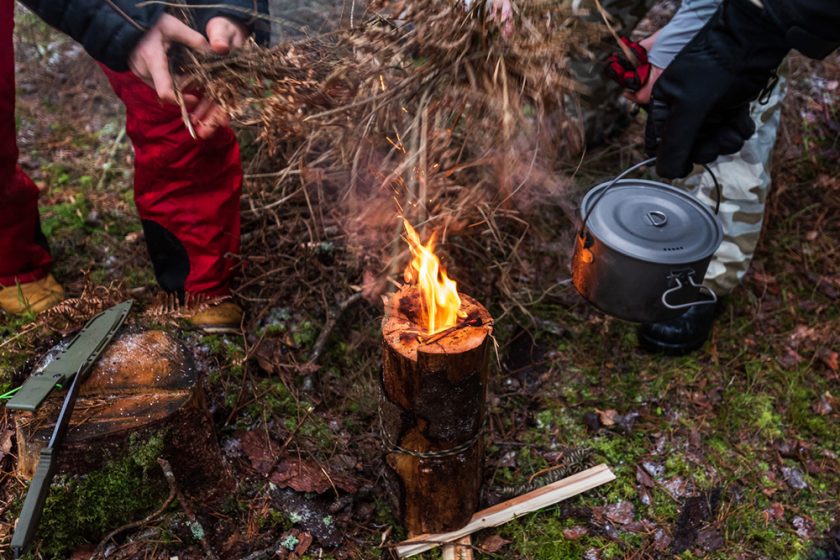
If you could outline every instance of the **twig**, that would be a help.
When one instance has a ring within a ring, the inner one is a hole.
[[[103,164],[102,169],[102,173],[95,189],[95,193],[101,191],[109,171],[111,163],[114,159],[117,151],[126,135],[125,127],[122,127],[119,132],[111,147],[107,160]]]
[[[324,326],[315,343],[309,362],[311,364],[317,363],[323,352],[326,344],[339,319],[348,308],[363,298],[363,292],[357,292],[342,302],[334,313],[328,313]]]
[[[176,495],[183,510],[189,519],[193,535],[199,539],[205,552],[205,557],[211,560],[218,560],[218,556],[214,552],[206,538],[206,533],[203,527],[197,519],[188,502],[178,487],[175,476],[173,472],[170,464],[166,459],[158,458],[158,463],[160,464],[172,492]]]
[[[639,60],[631,50],[621,40],[619,36],[612,26],[609,21],[609,16],[601,4],[600,0],[595,0],[595,4],[606,26],[625,56],[635,68],[639,66]]]
[[[117,535],[125,531],[146,525],[156,520],[169,506],[176,496],[176,487],[170,483],[170,493],[158,509],[143,519],[126,524],[108,533],[104,539],[99,543],[90,559],[93,560],[104,553],[104,550],[108,543]],[[163,469],[163,463],[161,465]]]

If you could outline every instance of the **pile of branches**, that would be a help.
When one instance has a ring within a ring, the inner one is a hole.
[[[556,169],[581,147],[580,129],[565,107],[580,89],[570,73],[570,59],[588,57],[587,45],[600,37],[601,28],[572,12],[571,2],[563,0],[530,1],[510,6],[503,0],[467,6],[456,0],[373,0],[362,21],[267,48],[252,45],[226,57],[192,59],[186,70],[231,116],[236,125],[253,130],[257,148],[251,159],[251,185],[244,217],[243,259],[248,261],[240,297],[267,304],[311,299],[312,286],[328,283],[331,295],[363,288],[373,293],[385,289],[384,279],[396,278],[405,261],[405,247],[399,238],[401,214],[428,234],[434,228],[452,258],[449,266],[475,295],[484,295],[480,286],[498,286],[503,300],[523,306],[539,297],[534,291],[543,262],[521,250],[526,244],[541,242],[532,217],[535,201],[556,200],[567,181]]]

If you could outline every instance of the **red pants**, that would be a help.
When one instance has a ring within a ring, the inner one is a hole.
[[[154,91],[130,73],[116,73],[103,67],[113,89],[126,105],[126,130],[135,150],[134,195],[156,276],[161,287],[168,292],[219,295],[228,294],[234,261],[226,254],[239,252],[239,203],[242,175],[238,145],[230,128],[221,130],[209,140],[197,141],[191,138],[183,123],[178,107],[160,104]],[[40,231],[37,207],[38,189],[17,165],[14,108],[14,62],[12,44],[13,0],[0,0],[0,285],[8,286],[35,280],[47,275],[51,261],[46,241]]]

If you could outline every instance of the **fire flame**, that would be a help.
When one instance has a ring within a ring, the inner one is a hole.
[[[421,326],[425,327],[429,335],[435,334],[456,325],[458,321],[461,299],[457,291],[456,282],[450,279],[442,267],[439,259],[434,253],[436,237],[434,232],[425,245],[421,241],[417,233],[405,218],[404,225],[412,259],[404,270],[404,278],[407,283],[418,285],[421,298]]]

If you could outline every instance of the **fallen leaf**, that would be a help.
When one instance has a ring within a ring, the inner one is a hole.
[[[267,475],[274,464],[275,458],[272,453],[272,449],[276,451],[280,447],[270,441],[264,430],[255,429],[248,432],[243,435],[240,440],[240,450],[247,456],[251,463],[252,467],[262,474]]]
[[[781,469],[784,479],[792,488],[800,490],[808,487],[808,485],[804,478],[802,471],[795,467],[791,467],[783,466]]]
[[[588,530],[585,526],[577,525],[563,530],[563,534],[566,539],[571,540],[576,540],[588,534]]]
[[[302,532],[297,535],[299,541],[298,545],[294,548],[294,555],[301,556],[305,554],[313,542],[313,538],[312,535],[306,532]]]
[[[664,482],[663,487],[675,498],[680,498],[684,496],[688,485],[686,480],[683,478],[678,476]]]
[[[6,430],[0,438],[0,461],[7,454],[11,451],[12,446],[13,442],[13,438],[15,434],[15,430]]]
[[[828,391],[826,391],[813,403],[812,408],[816,414],[823,416],[830,414],[836,405],[836,398]]]
[[[836,351],[832,351],[827,349],[822,349],[818,354],[819,359],[828,367],[833,371],[837,371],[840,367],[840,357]]]
[[[767,508],[763,510],[762,514],[765,520],[765,524],[769,524],[770,521],[775,521],[780,520],[784,518],[784,505],[778,502],[774,502]]]
[[[815,328],[805,325],[798,325],[789,337],[790,342],[792,347],[797,348],[802,342],[818,340],[819,336]]]
[[[321,494],[335,487],[350,493],[355,493],[358,487],[354,478],[344,473],[334,472],[329,473],[317,463],[295,458],[281,460],[270,475],[269,480],[281,488],[287,487],[299,492],[313,492]]]
[[[611,504],[606,507],[604,513],[606,518],[610,521],[617,524],[625,525],[633,521],[635,511],[634,505],[628,501],[622,501],[615,504]]]
[[[612,426],[616,424],[616,419],[618,415],[617,411],[613,409],[603,410],[595,409],[595,411],[598,415],[599,420],[602,425],[607,427]]]
[[[482,552],[489,554],[496,553],[503,547],[511,542],[511,541],[501,537],[498,533],[494,533],[483,539],[482,540],[478,547]]]
[[[776,360],[786,369],[792,369],[802,362],[804,359],[797,351],[792,348],[787,347],[784,354]]]
[[[662,552],[668,549],[672,541],[671,537],[664,529],[658,528],[654,534],[654,547],[657,551]]]

